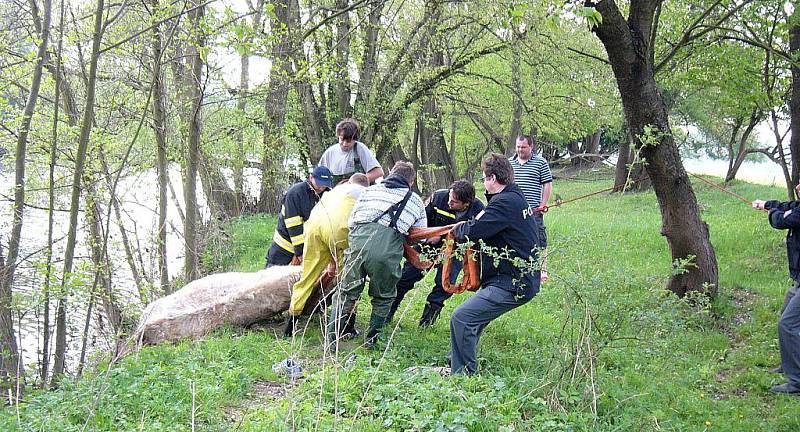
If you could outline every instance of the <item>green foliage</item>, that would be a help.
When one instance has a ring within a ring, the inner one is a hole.
[[[585,18],[590,29],[594,28],[602,24],[603,19],[601,14],[596,8],[592,7],[586,7],[586,6],[579,9],[577,15]]]

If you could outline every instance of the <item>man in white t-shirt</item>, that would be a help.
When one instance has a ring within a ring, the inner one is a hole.
[[[346,118],[337,124],[336,131],[338,138],[338,142],[327,149],[322,156],[318,165],[327,167],[333,174],[335,184],[345,181],[354,173],[365,173],[371,183],[374,183],[376,179],[383,176],[384,172],[373,152],[363,143],[358,141],[359,135],[359,125],[354,119]]]

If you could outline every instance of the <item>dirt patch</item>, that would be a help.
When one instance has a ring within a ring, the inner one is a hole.
[[[728,290],[729,295],[729,299],[735,311],[729,322],[721,323],[721,329],[731,341],[730,350],[721,357],[719,359],[721,366],[724,365],[727,358],[731,354],[744,348],[746,344],[742,337],[738,333],[738,328],[752,319],[753,306],[759,295],[740,287],[733,287]],[[722,368],[715,374],[714,379],[717,384],[723,387],[733,376],[741,374],[745,372],[744,370],[735,368]],[[716,400],[726,400],[732,397],[742,398],[747,396],[748,392],[745,388],[740,387],[727,390],[720,390],[710,396]]]
[[[286,389],[284,384],[280,382],[274,381],[258,381],[254,383],[253,389],[256,395],[264,397],[279,398],[286,396]]]
[[[732,340],[732,349],[739,349],[741,346],[741,340],[736,334],[736,329],[744,324],[752,318],[751,316],[753,308],[752,306],[758,295],[745,289],[738,287],[734,287],[729,290],[730,296],[730,303],[734,306],[735,312],[731,318],[730,322],[722,324],[722,331]]]

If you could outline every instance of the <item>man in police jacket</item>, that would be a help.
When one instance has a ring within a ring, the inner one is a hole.
[[[539,229],[522,191],[514,182],[514,172],[507,158],[500,154],[489,154],[482,163],[484,183],[488,205],[474,220],[459,223],[453,231],[457,240],[485,243],[481,250],[481,289],[459,306],[452,315],[450,324],[451,340],[451,369],[453,373],[473,374],[477,372],[477,345],[480,335],[490,322],[509,311],[528,302],[538,293],[540,285],[540,274],[537,250],[541,245],[538,236]]]
[[[428,227],[436,227],[449,225],[474,218],[484,207],[483,203],[475,197],[475,190],[473,185],[463,180],[457,180],[447,189],[442,189],[435,191],[426,204],[426,211]],[[422,316],[419,321],[419,327],[427,327],[435,322],[445,302],[452,295],[444,291],[442,280],[442,263],[436,266],[434,286],[427,299]],[[424,276],[423,271],[416,268],[407,260],[402,270],[401,278],[397,283],[397,295],[387,318],[387,322],[392,320],[400,304],[405,296]],[[453,259],[450,275],[450,282],[454,284],[463,265],[459,260]],[[441,239],[436,238],[430,245],[437,248],[442,246]]]

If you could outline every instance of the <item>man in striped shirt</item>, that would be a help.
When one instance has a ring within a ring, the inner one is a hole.
[[[362,192],[355,205],[349,221],[350,232],[348,237],[349,245],[344,254],[341,281],[333,297],[331,313],[327,329],[327,340],[332,343],[341,336],[349,317],[355,313],[355,306],[365,286],[366,276],[370,278],[369,294],[372,298],[372,312],[364,346],[372,347],[385,323],[396,294],[396,284],[401,275],[401,262],[405,237],[411,227],[427,227],[427,219],[423,200],[411,190],[417,174],[412,163],[401,161],[395,164],[387,178],[380,184],[372,186]]]
[[[531,136],[519,135],[516,140],[516,154],[509,159],[514,172],[515,183],[522,189],[530,209],[537,209],[542,210],[548,203],[552,190],[552,175],[547,161],[542,157],[534,153]],[[537,211],[535,215],[539,229],[540,248],[547,248],[547,234],[543,219],[543,211]],[[542,282],[546,281],[548,277],[545,266],[543,261],[541,274]],[[546,252],[542,255],[546,261]]]

